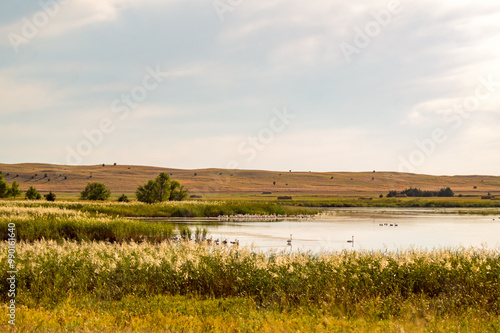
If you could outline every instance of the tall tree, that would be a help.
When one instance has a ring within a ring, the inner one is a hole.
[[[8,192],[8,197],[12,197],[15,198],[21,195],[23,191],[19,189],[19,184],[15,181],[13,181],[12,185]]]

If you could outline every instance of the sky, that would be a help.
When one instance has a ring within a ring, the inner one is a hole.
[[[209,168],[320,171],[395,171],[443,175],[500,174],[500,4],[496,1],[439,0],[435,1],[323,0],[45,0],[29,2],[2,0],[0,8],[0,163],[38,162],[71,165],[113,163],[194,169]]]

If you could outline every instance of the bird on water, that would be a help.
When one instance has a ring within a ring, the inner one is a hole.
[[[354,237],[353,235],[351,240],[347,240],[348,243],[354,243]]]

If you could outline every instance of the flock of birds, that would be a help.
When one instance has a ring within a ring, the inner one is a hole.
[[[209,244],[213,243],[217,245],[218,245],[221,243],[224,245],[231,244],[237,246],[239,245],[239,241],[240,240],[236,239],[233,241],[229,241],[229,243],[227,239],[222,240],[222,242],[220,242],[219,238],[218,238],[214,240],[213,239],[211,236],[210,238],[206,239],[207,243]]]
[[[255,214],[236,214],[234,215],[222,215],[218,216],[218,221],[233,221],[237,220],[250,221],[270,221],[286,219],[293,219],[306,220],[311,219],[315,216],[311,215],[301,214],[294,215],[272,214],[265,215]]]
[[[230,244],[238,246],[239,245],[239,241],[240,240],[236,239],[233,241],[229,241],[229,243],[227,239],[220,241],[219,238],[213,240],[213,237],[211,237],[204,240],[209,244],[213,243],[217,245],[221,244],[225,245]],[[396,223],[380,223],[379,226],[382,227],[387,226],[392,227],[396,227],[399,225]],[[293,236],[291,233],[289,239],[287,239],[287,245],[292,245]],[[354,234],[349,241],[347,239],[347,243],[354,243]],[[495,218],[492,219],[495,221]],[[500,216],[498,219],[500,220]]]
[[[219,238],[218,238],[214,240],[212,236],[209,238],[204,238],[200,240],[194,240],[194,241],[198,243],[205,242],[208,244],[213,244],[218,245],[220,244],[225,245],[230,244],[238,246],[239,245],[239,241],[240,240],[236,239],[233,241],[228,241],[227,239],[223,239],[221,242]],[[175,237],[171,238],[171,241],[175,242],[179,242],[183,240],[185,238],[179,237]],[[190,241],[193,239],[186,239]]]

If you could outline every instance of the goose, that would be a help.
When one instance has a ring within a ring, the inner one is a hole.
[[[351,240],[347,240],[348,243],[354,243],[354,237],[353,235]]]
[[[228,243],[226,238],[225,240],[224,238],[224,241],[221,243],[225,245]]]
[[[292,234],[290,234],[290,238],[287,240],[287,244],[290,245],[291,245],[292,241]]]
[[[230,243],[237,246],[239,245],[239,240],[237,239],[235,239],[234,243],[232,240]]]

